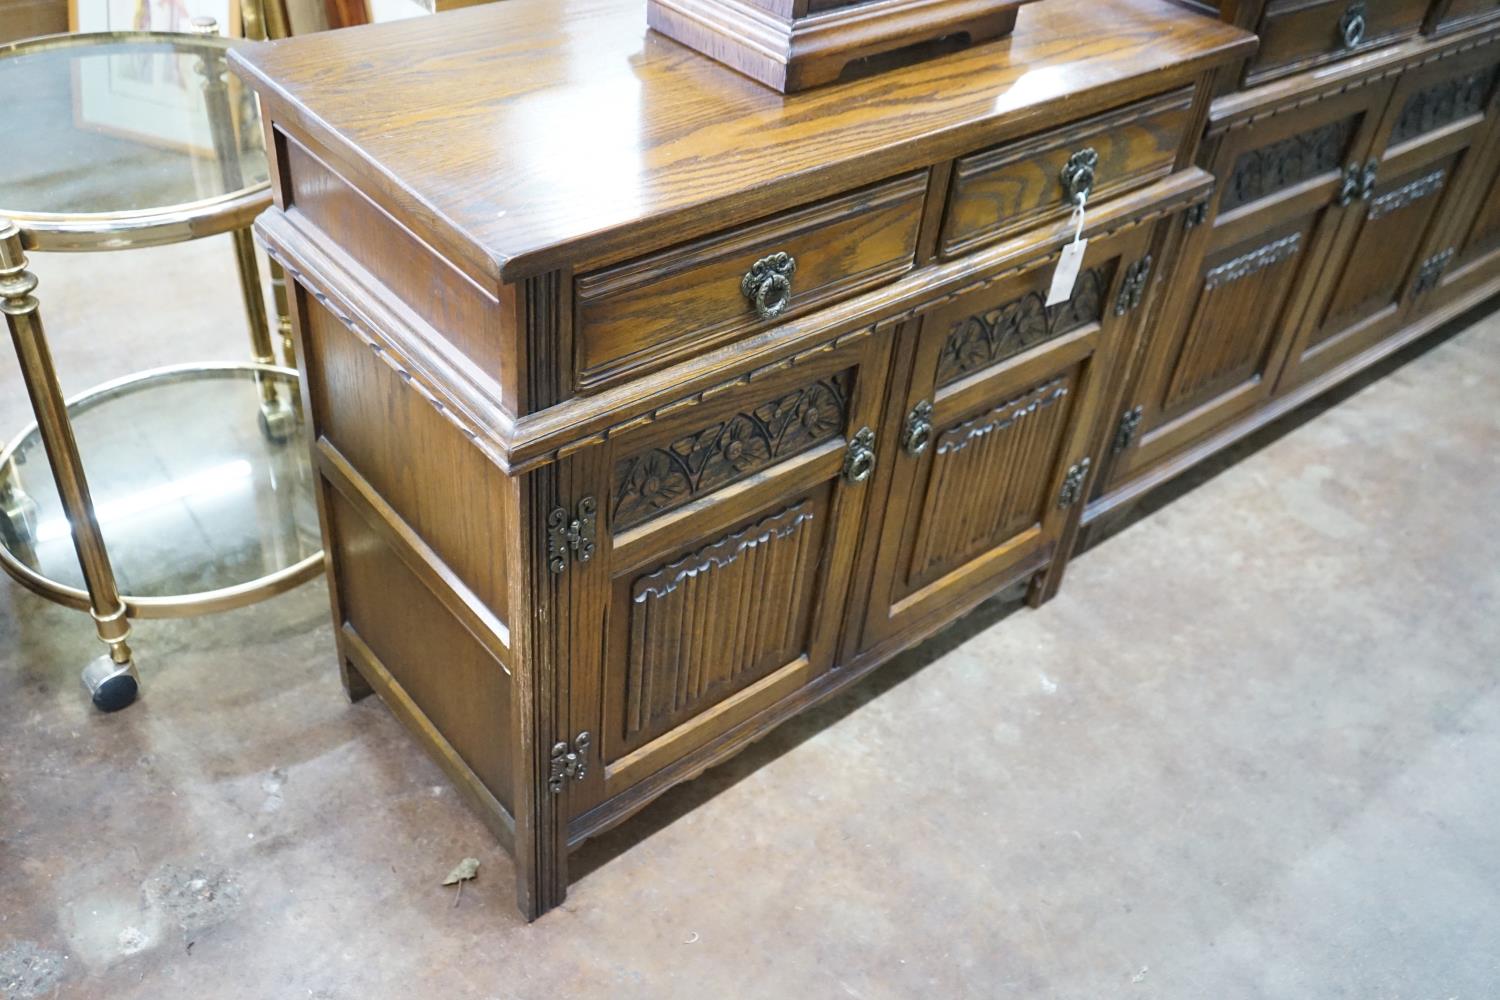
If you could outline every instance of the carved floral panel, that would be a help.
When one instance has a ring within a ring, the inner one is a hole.
[[[1358,120],[1352,117],[1326,124],[1257,149],[1247,151],[1238,158],[1226,186],[1221,205],[1222,212],[1271,195],[1317,175],[1340,169]]]
[[[1016,299],[957,321],[950,329],[938,359],[937,384],[943,386],[1018,354],[1036,345],[1100,320],[1112,273],[1112,266],[1107,265],[1086,270],[1079,275],[1072,298],[1049,308],[1041,292],[1032,291]]]
[[[731,484],[773,464],[841,435],[846,424],[852,379],[850,371],[828,376],[685,434],[663,446],[635,452],[616,463],[611,516],[614,529],[626,528],[683,505],[707,492]]]

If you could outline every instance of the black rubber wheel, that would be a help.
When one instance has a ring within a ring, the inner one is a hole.
[[[113,712],[125,708],[134,702],[138,693],[138,685],[136,679],[128,674],[120,674],[105,681],[92,695],[92,700],[95,707],[104,712]]]

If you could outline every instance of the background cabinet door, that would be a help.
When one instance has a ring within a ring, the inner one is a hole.
[[[883,433],[881,463],[888,463],[888,502],[871,512],[868,536],[879,541],[862,640],[863,648],[914,627],[930,616],[944,616],[1048,565],[1069,520],[1076,516],[1087,485],[1087,439],[1096,418],[1116,331],[1125,324],[1146,283],[1148,226],[1090,244],[1071,299],[1050,308],[1043,305],[1054,268],[1050,260],[933,310],[922,318],[909,351],[911,375],[903,408],[892,414]]]
[[[1132,446],[1112,458],[1108,489],[1123,484],[1256,407],[1269,397],[1300,317],[1305,310],[1344,213],[1339,198],[1351,167],[1364,163],[1392,85],[1376,82],[1230,130],[1222,139],[1215,158],[1218,209],[1211,225],[1199,225],[1185,241],[1170,283],[1179,290],[1169,298],[1149,336],[1136,385],[1126,397],[1123,410],[1141,409]]]
[[[1412,302],[1425,260],[1437,253],[1445,215],[1457,209],[1475,158],[1473,150],[1487,132],[1486,112],[1492,103],[1500,57],[1494,45],[1403,74],[1375,147],[1383,152],[1368,159],[1362,170],[1359,193],[1351,202],[1326,262],[1319,294],[1301,324],[1277,392],[1295,387],[1376,345],[1402,328],[1412,311]]]
[[[602,598],[596,620],[575,629],[599,647],[599,663],[572,663],[571,716],[573,729],[587,731],[601,763],[568,787],[574,837],[582,837],[629,806],[609,802],[634,787],[642,799],[679,777],[672,767],[712,742],[744,736],[757,714],[813,682],[832,666],[873,454],[872,429],[884,384],[887,338],[870,336],[743,385],[733,385],[664,419],[611,439],[595,465],[608,470],[609,492],[600,504],[598,553],[586,568]]]

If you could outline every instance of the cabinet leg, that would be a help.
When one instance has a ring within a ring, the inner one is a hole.
[[[363,699],[373,693],[373,688],[351,661],[348,657],[340,657],[340,675],[343,688],[350,702],[355,703]]]
[[[45,450],[81,566],[99,639],[108,646],[108,653],[91,662],[82,674],[95,706],[107,712],[130,705],[138,693],[139,679],[128,641],[130,630],[124,606],[99,528],[92,499],[33,291],[38,279],[27,269],[19,228],[7,220],[0,220],[0,307],[4,312]]]

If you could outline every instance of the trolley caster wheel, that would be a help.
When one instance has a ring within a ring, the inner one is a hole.
[[[109,655],[105,654],[92,661],[83,671],[82,679],[96,708],[106,713],[120,710],[132,704],[137,698],[139,686],[133,663],[118,664]]]
[[[293,408],[280,401],[262,404],[259,414],[259,426],[264,439],[275,444],[284,444],[294,436],[297,423],[296,414]]]
[[[17,488],[0,495],[0,538],[4,539],[11,548],[29,548],[34,540],[38,514],[38,506],[32,498]]]

